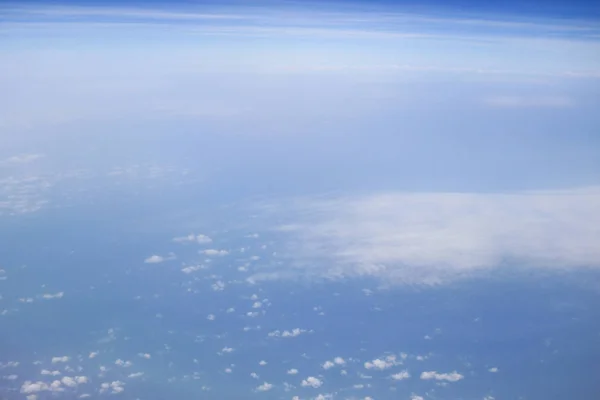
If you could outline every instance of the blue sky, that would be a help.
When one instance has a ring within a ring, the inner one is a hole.
[[[277,2],[39,2],[3,2],[0,11],[0,259],[0,397],[34,400],[69,398],[163,400],[167,398],[195,398],[476,400],[590,398],[600,389],[592,373],[600,368],[598,302],[600,247],[600,6],[593,1],[547,2]]]

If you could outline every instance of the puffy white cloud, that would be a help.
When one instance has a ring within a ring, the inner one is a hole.
[[[489,372],[494,373],[498,372],[500,370],[496,367],[492,367],[488,369]]]
[[[129,367],[133,365],[131,361],[125,361],[121,359],[117,359],[114,364],[123,367]]]
[[[291,375],[295,375],[299,373],[298,369],[292,368],[287,371],[287,374]]]
[[[48,370],[46,369],[42,369],[41,372],[42,375],[47,375],[56,376],[61,375],[61,372],[57,370],[53,371]]]
[[[384,358],[380,359],[376,359],[364,363],[364,367],[367,369],[384,370],[392,367],[401,363],[396,360],[396,356],[390,355]]]
[[[503,261],[509,259],[522,268],[559,268],[600,267],[600,230],[600,187],[567,190],[515,192],[511,193],[392,193],[329,199],[305,199],[287,203],[271,203],[271,215],[285,214],[288,220],[299,214],[297,225],[285,235],[289,257],[294,260],[289,269],[266,267],[249,278],[252,282],[268,279],[294,278],[299,275],[331,278],[357,276],[373,276],[394,283],[440,284],[506,265]],[[314,263],[315,258],[325,262]]]
[[[334,359],[334,363],[338,365],[340,365],[342,366],[346,364],[346,361],[341,357],[335,357]]]
[[[151,354],[147,353],[139,353],[138,356],[142,358],[149,359],[151,358]]]
[[[406,370],[404,370],[402,371],[391,375],[391,378],[394,380],[403,380],[407,379],[411,377],[410,373]]]
[[[51,360],[51,361],[53,364],[58,363],[65,363],[69,361],[70,359],[71,358],[67,356],[63,356],[61,357],[53,357]]]
[[[13,156],[10,157],[0,162],[0,164],[23,164],[30,163],[44,157],[42,154],[26,153],[24,154],[20,154]]]
[[[51,294],[43,294],[42,297],[44,299],[58,299],[63,297],[64,296],[64,292],[57,292],[59,293]]]
[[[410,400],[424,400],[424,398],[423,397],[418,395],[412,394],[410,398]]]
[[[61,379],[61,383],[66,386],[69,387],[76,387],[77,385],[77,383],[75,379],[71,377],[67,376],[65,376]]]
[[[101,384],[100,389],[100,393],[105,393],[109,391],[113,394],[118,394],[124,391],[124,387],[125,383],[121,381],[114,381],[112,382],[106,382]]]
[[[206,235],[202,234],[194,235],[196,234],[189,234],[189,235],[178,237],[171,239],[175,242],[181,243],[190,242],[195,242],[199,244],[207,244],[212,242],[212,238]]]
[[[278,337],[289,338],[296,337],[304,333],[310,332],[306,330],[298,328],[295,328],[291,330],[286,330],[282,331],[276,330],[268,333],[269,338],[270,337]]]
[[[144,260],[144,263],[154,264],[155,263],[160,263],[162,262],[176,259],[176,258],[175,254],[171,253],[167,256],[153,255],[149,257]]]
[[[301,384],[303,387],[307,387],[318,388],[322,386],[323,382],[323,381],[318,378],[310,376],[311,377],[305,378],[307,379],[302,380]]]
[[[37,382],[25,381],[22,385],[20,391],[22,393],[27,394],[32,393],[36,393],[42,391],[48,390],[49,387],[47,383],[39,381]]]
[[[225,283],[221,281],[217,281],[211,285],[211,286],[214,291],[223,291],[225,287]]]
[[[181,269],[182,272],[188,274],[199,270],[203,268],[201,265],[197,265],[193,266],[188,266]]]
[[[255,379],[259,379],[259,375],[257,373],[253,372],[249,374],[251,375],[250,376]]]
[[[223,353],[231,353],[235,350],[233,348],[229,347],[225,347],[220,351]]]
[[[334,367],[336,364],[331,361],[327,361],[322,364],[322,368],[326,370]]]
[[[263,360],[262,359],[259,363],[260,366],[264,366],[267,365],[267,361]]]
[[[226,250],[211,249],[207,249],[200,252],[201,253],[208,256],[224,256],[229,254],[230,253]]]
[[[88,357],[91,359],[96,357],[99,353],[97,352],[90,352]]]
[[[271,390],[273,387],[273,385],[269,383],[265,382],[263,384],[258,386],[256,389],[257,391],[261,391],[262,392]]]
[[[76,375],[75,380],[77,383],[78,384],[84,384],[89,382],[88,377],[84,376],[77,376]]]
[[[207,317],[208,320],[212,321],[216,319],[216,316],[213,314],[209,314]]]
[[[133,373],[128,375],[128,378],[136,378],[140,377],[144,375],[144,372],[136,372],[138,373]]]
[[[460,380],[465,377],[459,373],[455,371],[450,373],[438,373],[435,371],[426,371],[422,372],[420,378],[423,380],[429,380],[433,379],[451,382],[455,382]]]

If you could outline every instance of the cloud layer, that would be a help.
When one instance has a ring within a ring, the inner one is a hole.
[[[387,193],[363,196],[328,199],[306,199],[274,206],[269,209],[293,215],[285,225],[274,228],[287,237],[288,257],[295,261],[291,271],[271,271],[255,275],[254,279],[307,275],[327,277],[371,276],[402,282],[436,284],[487,269],[513,265],[547,268],[600,267],[600,187],[570,190],[526,192],[502,194],[452,193]]]

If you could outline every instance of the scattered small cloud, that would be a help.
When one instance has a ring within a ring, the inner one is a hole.
[[[167,261],[176,259],[176,258],[175,254],[171,253],[167,256],[153,255],[145,259],[144,262],[145,263],[151,264],[160,263]]]
[[[212,249],[208,249],[200,251],[200,253],[209,256],[224,256],[229,254],[230,253],[226,250]]]
[[[207,244],[212,242],[213,240],[209,236],[202,234],[194,235],[196,234],[190,234],[186,236],[176,237],[171,240],[178,243],[190,243]]]
[[[391,378],[394,380],[403,380],[407,379],[411,377],[410,373],[406,370],[404,370],[402,371],[391,375]]]
[[[273,384],[272,384],[265,382],[263,384],[258,386],[256,389],[258,391],[262,392],[271,390],[273,388]]]
[[[318,388],[322,386],[323,382],[323,381],[318,378],[311,376],[309,376],[309,377],[303,380],[302,380],[301,384],[303,387],[307,387]]]
[[[438,373],[435,371],[427,371],[421,373],[420,378],[423,380],[431,380],[433,379],[442,381],[455,382],[463,379],[465,377],[459,373],[455,371],[450,373]]]

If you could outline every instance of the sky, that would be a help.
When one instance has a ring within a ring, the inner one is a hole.
[[[0,8],[0,399],[111,398],[155,400],[174,398],[239,399],[513,399],[591,398],[600,391],[594,372],[600,370],[600,273],[600,6],[594,1],[497,2],[455,1],[125,1],[7,1]]]

